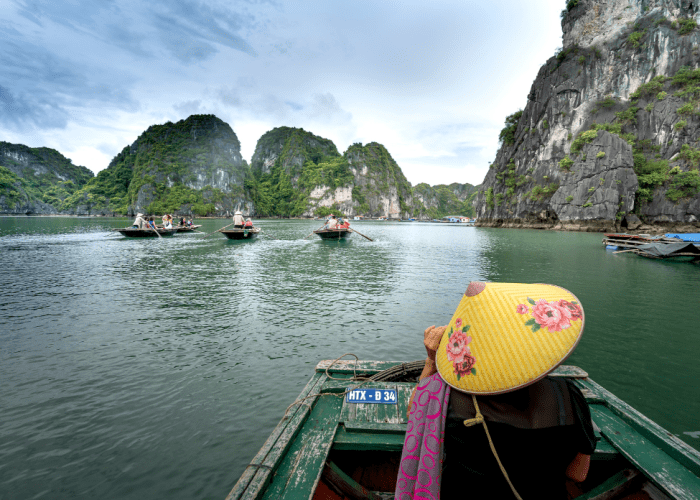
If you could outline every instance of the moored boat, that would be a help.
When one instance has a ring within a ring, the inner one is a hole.
[[[425,362],[355,361],[320,361],[309,382],[240,477],[227,499],[304,499],[323,500],[394,498],[394,491],[407,424],[406,412],[409,398]],[[700,452],[689,446],[590,379],[585,371],[573,366],[561,366],[547,376],[569,378],[580,388],[590,407],[597,441],[587,479],[581,483],[567,482],[569,497],[582,499],[605,498],[700,499]],[[354,387],[395,395],[395,404],[355,403],[346,390]]]
[[[122,228],[112,229],[112,231],[118,232],[127,237],[158,237],[158,233],[162,236],[169,236],[173,235],[176,231],[176,229],[167,229],[159,228],[155,230],[153,229],[143,229],[133,228]]]
[[[236,240],[251,239],[258,235],[262,228],[255,227],[251,229],[242,228],[244,229],[238,228],[218,231],[223,234],[229,239]]]
[[[340,239],[345,238],[351,235],[352,231],[347,228],[337,228],[335,229],[324,229],[313,231],[314,234],[316,234],[323,239]]]

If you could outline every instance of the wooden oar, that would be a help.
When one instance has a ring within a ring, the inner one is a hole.
[[[233,223],[228,225],[215,231],[211,233],[206,235],[203,239],[208,237],[229,227],[235,224],[235,222]]]
[[[149,229],[150,227],[153,231],[157,232],[155,233],[160,237],[158,238],[162,238],[162,234],[161,236],[160,234],[154,227],[149,224],[148,223]]]
[[[353,229],[348,228],[349,230],[358,234],[361,236],[362,236],[370,241],[374,241],[374,240]]]
[[[319,230],[323,228],[325,225],[324,223],[324,225],[320,227],[316,230],[313,231],[308,235],[304,238],[304,240],[306,239],[313,234],[314,234],[314,232]]]

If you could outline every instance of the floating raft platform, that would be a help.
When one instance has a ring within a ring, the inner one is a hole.
[[[700,258],[700,248],[697,244],[693,243],[694,239],[684,239],[680,237],[685,235],[675,235],[667,234],[663,236],[653,237],[649,235],[605,234],[602,242],[608,249],[617,250],[615,253],[634,253],[644,257],[656,259],[688,260],[692,261]],[[693,234],[688,236],[697,236]]]
[[[393,499],[399,464],[407,426],[406,412],[409,399],[425,361],[406,363],[394,361],[322,361],[298,398],[299,403],[292,405],[255,457],[251,460],[226,500],[253,500],[266,499],[299,500]],[[700,453],[591,380],[586,372],[574,366],[560,366],[548,376],[571,378],[582,391],[590,407],[597,441],[587,480],[582,483],[567,482],[570,497],[582,500],[619,498],[638,493],[638,498],[667,499],[700,499]],[[372,378],[362,388],[395,390],[398,399],[396,405],[348,403],[342,395],[349,388],[362,383],[352,380],[354,376]]]

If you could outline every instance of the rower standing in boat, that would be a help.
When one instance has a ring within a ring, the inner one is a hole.
[[[323,230],[324,229],[332,230],[336,229],[337,223],[338,222],[336,218],[336,216],[331,214],[329,219],[325,226],[324,224]]]
[[[234,228],[243,228],[244,226],[244,222],[245,222],[241,212],[240,211],[236,211],[233,218],[234,226]]]
[[[414,492],[429,490],[432,498],[460,498],[470,494],[481,498],[486,491],[489,498],[567,499],[566,478],[579,482],[585,480],[596,443],[589,406],[577,385],[567,379],[545,377],[571,354],[583,332],[583,311],[574,294],[556,286],[471,282],[448,326],[426,329],[424,343],[429,354],[421,379],[409,403],[409,429],[425,429],[424,433],[407,431],[395,498],[412,497]]]
[[[137,213],[136,218],[133,223],[132,227],[138,229],[144,229],[147,223],[147,222],[144,218],[143,214],[139,213]]]

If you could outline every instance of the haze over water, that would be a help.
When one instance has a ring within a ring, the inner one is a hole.
[[[171,238],[134,240],[107,231],[128,224],[126,219],[50,218],[0,218],[0,498],[223,499],[311,375],[318,361],[354,352],[360,359],[423,360],[423,328],[448,322],[470,280],[554,283],[572,291],[584,305],[586,321],[582,342],[567,363],[581,366],[596,381],[696,448],[700,442],[684,432],[700,431],[700,385],[698,309],[700,305],[700,265],[654,261],[628,254],[614,255],[601,247],[601,234],[494,229],[415,223],[355,223],[353,227],[376,240],[372,243],[354,234],[347,242],[302,239],[320,224],[316,221],[259,221],[265,232],[255,241],[233,242],[220,236],[178,235]],[[229,222],[207,219],[202,230],[209,232]]]

